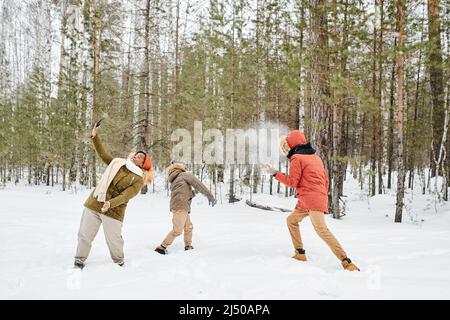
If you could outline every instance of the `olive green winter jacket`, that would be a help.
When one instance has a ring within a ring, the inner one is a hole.
[[[113,179],[107,190],[106,201],[109,201],[111,205],[110,209],[104,214],[112,218],[123,222],[126,208],[129,200],[137,195],[143,186],[143,178],[127,169],[126,166],[122,166]],[[103,147],[97,134],[93,139],[94,146],[97,153],[103,161],[107,165],[114,159]],[[94,189],[84,204],[84,206],[96,212],[101,213],[101,210],[103,203],[96,200],[93,195]]]

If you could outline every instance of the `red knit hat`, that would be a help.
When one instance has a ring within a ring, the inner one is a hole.
[[[146,170],[150,170],[152,167],[152,162],[150,157],[146,152],[145,155],[144,161],[142,165],[142,169]]]

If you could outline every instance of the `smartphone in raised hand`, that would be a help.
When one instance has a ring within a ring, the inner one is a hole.
[[[102,118],[96,122],[95,127],[96,128],[100,126],[102,121],[105,119],[103,118]]]
[[[101,122],[105,119],[103,118],[102,118],[96,122],[92,130],[93,133],[91,134],[91,138],[95,138],[93,137],[96,135],[96,131],[98,130],[96,130],[101,124]],[[94,133],[95,131],[95,134]]]

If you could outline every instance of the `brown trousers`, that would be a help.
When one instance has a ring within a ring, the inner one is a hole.
[[[124,261],[124,254],[123,250],[124,242],[121,234],[122,228],[122,222],[102,214],[97,213],[91,209],[85,208],[81,220],[78,235],[78,245],[75,257],[75,261],[84,262],[87,258],[91,249],[92,243],[98,232],[100,225],[103,225],[103,229],[105,237],[110,253],[112,259],[116,264]]]
[[[173,225],[173,229],[169,233],[164,240],[162,244],[166,247],[171,245],[176,237],[180,236],[184,232],[184,241],[186,246],[191,245],[192,241],[193,225],[190,219],[190,215],[189,215],[187,210],[174,210],[173,213],[173,220],[172,218]]]
[[[347,257],[345,252],[338,241],[326,226],[325,217],[324,213],[319,211],[304,211],[294,210],[287,218],[287,223],[288,227],[292,240],[295,249],[303,249],[303,245],[300,233],[299,224],[305,217],[309,216],[311,220],[313,226],[316,232],[319,236],[330,248],[339,260],[341,260]]]

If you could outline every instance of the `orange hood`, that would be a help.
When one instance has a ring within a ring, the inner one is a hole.
[[[300,131],[298,130],[293,130],[287,135],[286,140],[286,141],[288,145],[291,149],[296,146],[302,144],[306,144],[307,142],[305,135]]]

